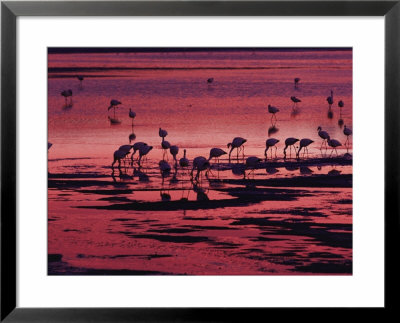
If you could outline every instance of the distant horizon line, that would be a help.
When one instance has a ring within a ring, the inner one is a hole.
[[[83,53],[133,53],[135,52],[142,53],[183,52],[202,52],[213,51],[218,52],[241,51],[253,51],[276,52],[284,51],[289,52],[332,51],[352,51],[352,47],[48,47],[48,54],[60,54]]]

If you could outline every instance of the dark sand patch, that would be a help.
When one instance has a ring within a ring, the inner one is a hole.
[[[322,224],[318,227],[314,227],[313,223],[303,222],[295,222],[286,220],[282,221],[278,221],[265,218],[240,218],[231,223],[231,225],[253,225],[261,227],[274,227],[273,231],[269,232],[270,235],[292,235],[309,237],[315,240],[315,243],[325,246],[347,248],[352,248],[352,224],[334,224],[332,223]],[[333,232],[330,230],[340,230],[344,232]]]
[[[146,231],[146,232],[163,233],[167,233],[165,234],[172,233],[185,233],[196,232],[200,230],[191,229],[179,228],[172,228],[170,229],[151,229]]]
[[[160,235],[142,234],[139,234],[135,235],[127,235],[132,238],[147,239],[152,239],[157,240],[162,242],[183,243],[194,243],[210,241],[211,240],[207,237],[197,236],[189,236],[167,235]]]
[[[294,271],[297,272],[301,272],[317,274],[352,274],[352,262],[348,261],[344,261],[346,262],[322,263],[312,263],[308,265],[298,266],[295,267]]]
[[[344,174],[342,175],[337,175],[333,176],[323,175],[299,176],[284,178],[258,179],[251,180],[254,185],[258,186],[281,187],[309,187],[332,188],[352,188],[352,174]],[[245,185],[250,180],[238,179],[224,179],[223,182],[228,184],[241,185]]]

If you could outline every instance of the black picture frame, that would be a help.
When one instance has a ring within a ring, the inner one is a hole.
[[[16,308],[16,189],[16,130],[16,19],[20,16],[384,16],[385,22],[385,262],[385,308],[366,309],[369,317],[383,319],[382,315],[396,311],[399,277],[395,263],[398,253],[400,224],[399,217],[399,154],[400,68],[400,1],[265,1],[79,1],[67,2],[51,1],[2,1],[1,6],[1,322],[173,322],[198,322],[205,321],[222,322],[267,320],[266,311],[279,315],[299,318],[303,315],[310,320],[315,320],[304,312],[308,309],[268,308],[98,308]],[[331,318],[339,317],[343,314],[332,308],[324,308]],[[342,309],[348,311],[360,309]]]

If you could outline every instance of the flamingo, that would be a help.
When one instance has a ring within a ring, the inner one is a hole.
[[[296,77],[294,80],[294,85],[296,89],[298,86],[299,81],[300,83],[300,78]]]
[[[80,82],[80,88],[82,88],[82,82],[84,79],[85,78],[81,75],[78,75],[77,77]]]
[[[114,120],[115,118],[115,108],[119,106],[121,104],[123,104],[121,102],[115,99],[112,99],[110,102],[110,106],[108,108],[108,112],[112,107],[114,110]],[[112,120],[111,118],[110,120]]]
[[[184,155],[179,161],[180,166],[183,168],[188,167],[189,165],[189,161],[186,157],[186,149],[184,149]]]
[[[50,149],[53,144],[49,142],[48,143],[48,149]]]
[[[276,113],[280,111],[279,109],[273,106],[269,105],[268,106],[268,112],[272,114],[271,119],[271,123],[272,121],[275,116],[275,121],[277,120],[276,117]]]
[[[227,148],[231,148],[229,154],[229,163],[230,161],[231,154],[234,148],[238,149],[237,150],[237,160],[238,158],[239,152],[239,148],[242,147],[243,151],[243,158],[244,156],[244,146],[241,145],[245,145],[243,144],[247,142],[247,140],[243,138],[239,137],[235,137],[232,142],[227,144]]]
[[[132,152],[131,157],[132,163],[133,161],[133,157],[138,150],[143,146],[146,146],[147,144],[148,143],[140,142],[136,142],[132,147],[133,148],[133,152]]]
[[[138,165],[140,166],[141,161],[142,157],[147,155],[153,148],[152,146],[148,146],[146,143],[146,145],[142,145],[139,149],[139,154]]]
[[[168,134],[169,133],[165,130],[161,128],[159,128],[159,135],[161,138],[165,138]]]
[[[207,170],[210,168],[210,164],[208,160],[204,157],[203,156],[199,156],[195,158],[194,157],[193,164],[191,174],[192,179],[193,177],[193,172],[195,168],[197,171],[195,179],[198,180],[200,172],[206,170]],[[206,171],[206,175],[207,177],[207,173]]]
[[[299,160],[300,156],[300,152],[303,147],[304,149],[304,155],[306,151],[308,156],[308,146],[314,142],[313,140],[306,138],[304,138],[300,140],[300,147],[298,151],[297,152],[297,157]]]
[[[114,165],[118,160],[118,167],[120,170],[121,164],[121,159],[124,159],[126,157],[127,153],[126,151],[122,150],[116,150],[113,155],[114,159],[112,164],[111,166],[114,171]]]
[[[338,140],[332,139],[329,138],[327,141],[329,146],[332,147],[332,151],[330,157],[335,149],[337,155],[338,157],[338,154],[336,148],[340,146],[342,146],[342,145]]]
[[[179,147],[175,145],[171,145],[173,146],[170,146],[170,152],[173,157],[173,158],[175,162],[175,166],[177,163],[176,155],[177,155],[179,151]]]
[[[291,146],[295,144],[295,143],[299,141],[299,139],[291,137],[290,137],[285,140],[285,147],[283,151],[284,153],[284,159],[286,159],[286,150],[289,146],[290,150],[290,155],[291,153]]]
[[[163,159],[164,159],[166,154],[168,160],[168,157],[167,150],[170,149],[171,146],[169,142],[167,141],[165,141],[164,137],[162,137],[162,141],[161,146],[163,150]]]
[[[228,153],[219,148],[212,148],[210,151],[209,157],[208,160],[209,162],[212,158],[216,158],[217,160],[218,165],[219,163],[219,156],[220,158],[223,154],[224,155]]]
[[[72,90],[70,89],[66,90],[65,90],[61,92],[61,94],[65,99],[65,106],[67,107],[71,107],[73,105],[72,100]],[[70,101],[68,104],[68,97],[70,97]]]
[[[344,128],[343,132],[345,136],[346,134],[347,138],[344,145],[346,146],[346,142],[348,146],[350,142],[349,141],[349,136],[352,135],[352,130],[345,125]]]
[[[326,99],[329,105],[329,109],[331,109],[332,104],[334,103],[333,94],[333,90],[331,90],[331,95]]]
[[[293,103],[292,111],[293,110],[297,107],[297,103],[298,103],[302,101],[298,98],[294,96],[291,96],[290,100],[291,99]]]
[[[264,153],[265,157],[265,160],[267,160],[267,152],[270,147],[275,147],[275,157],[276,159],[276,155],[277,147],[275,146],[279,141],[280,140],[273,138],[271,138],[266,140],[266,148]],[[271,150],[271,159],[272,157],[272,148]]]
[[[208,82],[209,84],[213,82],[214,80],[214,78],[208,78],[207,80],[207,84]]]
[[[136,116],[136,113],[135,112],[131,110],[131,107],[129,110],[129,116],[132,120],[132,127],[133,125],[133,121]]]
[[[328,143],[326,142],[329,138],[329,134],[325,131],[324,132],[320,126],[316,129],[318,130],[318,135],[323,139],[320,149],[321,150],[324,143],[325,143],[325,147],[327,148],[326,144]]]

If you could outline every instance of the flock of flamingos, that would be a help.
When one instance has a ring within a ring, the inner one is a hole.
[[[192,162],[191,173],[191,178],[196,170],[196,180],[201,172],[210,170],[211,166],[210,161],[215,158],[219,165],[219,158],[228,154],[230,164],[231,162],[231,154],[236,148],[236,158],[238,162],[240,152],[244,161],[244,144],[248,141],[244,138],[240,137],[235,137],[227,146],[229,152],[217,147],[211,148],[208,158],[201,156],[195,157]],[[118,168],[121,169],[121,162],[128,163],[132,166],[135,161],[134,156],[138,152],[137,164],[141,168],[141,163],[151,151],[153,147],[144,142],[137,142],[132,145],[121,145],[113,154],[113,161],[110,167],[114,170],[114,166],[118,161]],[[168,152],[172,155],[176,169],[179,166],[185,169],[189,167],[190,162],[186,155],[186,149],[183,150],[183,156],[178,161],[177,157],[180,149],[177,145],[172,145],[164,139],[169,135],[166,129],[159,128],[158,134],[161,139],[161,147],[163,150],[163,158],[159,163],[159,168],[162,173],[166,173],[171,171],[171,167],[168,161]],[[308,151],[308,147],[315,141],[307,138],[300,139],[291,137],[285,139],[285,146],[283,150],[284,161],[287,157],[286,151],[289,147],[290,157],[293,145],[297,160],[300,160],[300,153],[303,149],[303,158]],[[320,127],[318,127],[317,132],[322,141],[320,149],[328,150],[328,146],[332,148],[330,156],[331,158],[334,151],[338,154],[336,148],[342,145],[340,141],[336,139],[332,139],[329,134]],[[265,143],[264,157],[267,162],[267,153],[269,149],[272,160],[272,150],[275,149],[275,158],[277,158],[277,144],[280,140],[273,138],[268,138]],[[255,156],[250,156],[245,159],[244,165],[246,169],[253,169],[264,160]],[[114,110],[114,116],[109,118],[111,124],[119,124],[120,122],[115,115],[115,109],[119,107],[122,103],[118,100],[112,99],[108,108]],[[72,100],[72,89],[61,91],[61,95],[65,98],[65,106],[71,107],[73,105]],[[347,137],[344,146],[348,148],[350,144],[349,139],[353,131],[344,124],[343,134]],[[268,105],[268,111],[271,115],[271,122],[276,121],[276,115],[280,110],[272,105]],[[331,89],[331,94],[326,99],[329,106],[328,117],[332,116],[331,108],[334,103],[333,92]],[[293,103],[292,110],[296,112],[297,104],[302,101],[293,95],[290,99]],[[137,113],[129,109],[129,116],[132,121],[132,126]],[[294,78],[294,87],[297,88],[301,78]],[[342,108],[345,105],[341,99],[338,103],[338,107]],[[82,88],[83,76],[77,76]],[[209,78],[206,83],[212,83],[214,78]],[[343,125],[343,120],[339,118],[339,126]],[[52,144],[48,142],[48,149]],[[299,146],[295,146],[299,142]]]

